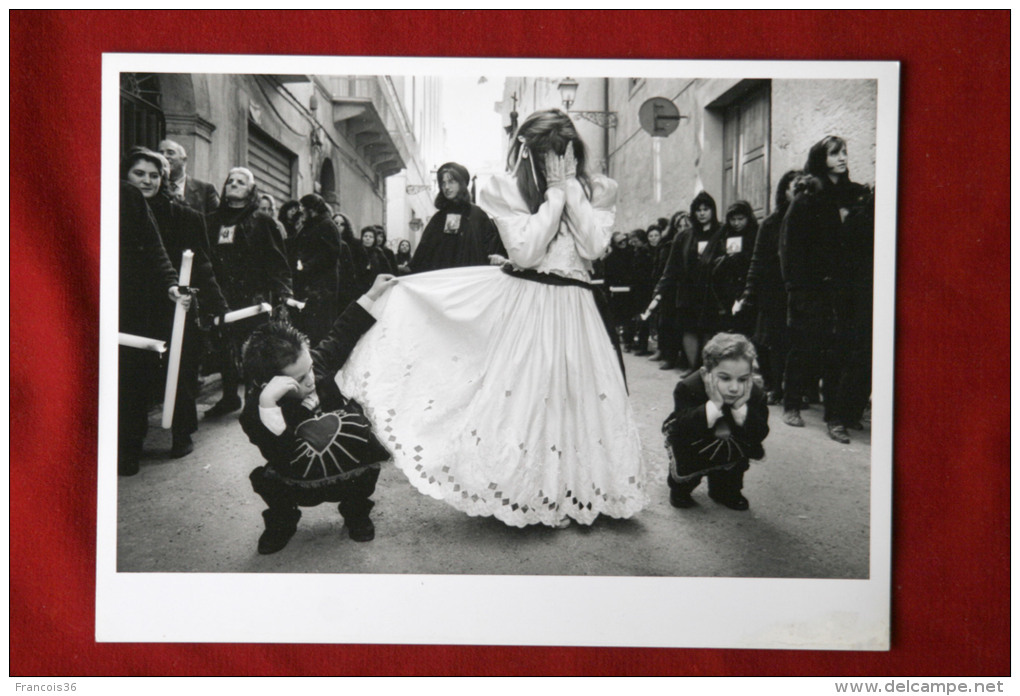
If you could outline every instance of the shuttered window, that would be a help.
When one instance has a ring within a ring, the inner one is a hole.
[[[248,136],[248,166],[253,172],[259,189],[272,195],[276,200],[278,206],[293,198],[293,178],[292,174],[295,155],[270,137],[256,125],[249,121]]]
[[[770,85],[766,83],[727,107],[724,113],[724,140],[723,169],[724,176],[723,207],[720,214],[731,204],[738,200],[748,200],[759,220],[769,213],[769,177],[770,111]]]

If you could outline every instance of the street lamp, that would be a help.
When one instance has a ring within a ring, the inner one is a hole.
[[[616,112],[584,110],[572,112],[570,108],[575,101],[579,83],[568,76],[557,84],[557,88],[560,93],[563,105],[568,114],[587,120],[604,129],[617,127],[618,121]]]

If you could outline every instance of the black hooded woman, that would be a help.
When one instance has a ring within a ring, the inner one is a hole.
[[[296,299],[305,303],[304,309],[292,314],[292,321],[309,339],[313,346],[325,337],[338,314],[338,266],[340,250],[340,234],[330,216],[330,211],[324,200],[313,192],[300,198],[303,223],[287,246]]]
[[[812,374],[821,374],[824,387],[824,416],[830,438],[844,444],[851,442],[846,427],[856,427],[870,388],[871,284],[874,226],[874,199],[870,189],[849,180],[847,146],[843,139],[829,135],[811,147],[806,164],[804,186],[792,202],[780,229],[779,253],[782,273],[788,294],[788,321],[791,343],[787,366],[783,421],[789,425],[804,426],[799,409]]]
[[[224,185],[219,206],[209,217],[209,230],[213,268],[230,310],[237,310],[265,302],[279,309],[292,295],[291,275],[280,228],[274,219],[259,211],[259,194],[253,173],[243,166],[230,169]],[[241,325],[224,327],[224,339],[220,343],[220,365],[223,382],[223,398],[205,413],[205,417],[216,417],[239,409],[242,403],[237,391],[241,383],[239,369],[240,348],[253,322],[245,321]]]
[[[663,361],[660,369],[668,371],[677,367],[682,343],[682,330],[677,313],[677,267],[669,267],[673,246],[682,243],[691,232],[690,214],[686,211],[678,211],[672,217],[660,243],[654,273],[657,282],[653,296],[653,303],[657,303],[659,316],[658,341],[658,353],[651,359]]]
[[[803,174],[800,170],[789,170],[781,178],[775,191],[775,209],[762,221],[757,237],[743,292],[734,313],[738,314],[749,310],[758,314],[755,342],[770,404],[778,403],[782,397],[783,379],[789,347],[787,320],[787,293],[783,284],[779,258],[779,230],[793,197],[797,178]]]
[[[706,310],[706,329],[709,336],[722,332],[750,335],[753,331],[755,317],[752,311],[733,312],[736,302],[743,293],[758,231],[758,223],[751,205],[747,201],[739,200],[729,206],[726,213],[725,222],[718,235],[711,244],[712,259],[709,271]]]
[[[470,178],[468,170],[463,166],[454,162],[449,162],[438,168],[437,177],[440,191],[435,200],[437,211],[426,226],[410,263],[411,270],[416,273],[448,268],[489,264],[491,255],[507,256],[494,223],[482,209],[472,203],[469,187]]]
[[[180,273],[183,254],[188,249],[194,254],[192,262],[191,286],[198,290],[197,301],[193,300],[186,315],[171,432],[172,437],[171,456],[178,459],[194,450],[192,435],[198,428],[197,401],[199,390],[199,365],[201,361],[203,342],[196,317],[210,317],[224,314],[227,306],[211,267],[205,221],[201,213],[174,200],[171,195],[169,185],[170,164],[162,155],[143,148],[133,148],[126,157],[122,176],[142,192],[154,216],[164,247],[176,274]],[[155,336],[170,343],[175,311],[174,304],[156,301],[159,313]]]
[[[656,291],[663,294],[673,291],[675,300],[677,322],[682,333],[681,346],[689,369],[693,370],[700,366],[701,350],[712,327],[707,311],[708,283],[713,257],[713,242],[717,240],[721,227],[714,198],[705,191],[700,191],[691,202],[689,214],[692,225],[689,233],[679,235],[673,242],[666,266]]]

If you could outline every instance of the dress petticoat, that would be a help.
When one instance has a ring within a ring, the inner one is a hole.
[[[394,462],[418,490],[473,516],[494,516],[512,527],[533,524],[559,525],[567,518],[590,525],[600,513],[615,518],[629,518],[646,505],[648,488],[660,478],[644,466],[638,431],[617,357],[591,291],[583,287],[546,284],[513,276],[493,266],[448,269],[403,277],[373,307],[378,323],[362,338],[336,380],[342,392],[363,405],[381,441],[392,451]],[[511,258],[524,258],[490,194],[487,200]],[[568,235],[557,235],[542,257],[558,256],[553,247],[575,246]],[[514,189],[504,179],[501,192],[515,206]]]

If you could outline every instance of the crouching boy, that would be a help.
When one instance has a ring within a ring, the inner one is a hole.
[[[374,539],[374,525],[369,515],[374,504],[372,498],[381,463],[391,456],[376,438],[360,404],[341,395],[334,378],[362,336],[375,321],[368,310],[389,285],[392,276],[380,275],[367,293],[352,304],[337,318],[327,337],[311,350],[305,336],[287,322],[270,322],[256,329],[243,346],[242,360],[246,386],[245,408],[239,420],[250,441],[258,447],[267,462],[250,473],[252,487],[268,506],[263,513],[265,529],[258,541],[259,554],[271,554],[283,549],[294,534],[301,515],[299,508],[330,502],[338,503],[349,537],[356,542]]]
[[[730,509],[741,511],[750,507],[742,492],[744,472],[749,468],[749,459],[764,458],[763,441],[769,432],[766,396],[752,376],[756,355],[753,344],[741,334],[719,333],[706,344],[703,351],[703,367],[678,383],[674,391],[674,410],[662,425],[670,460],[669,484],[671,505],[681,509],[697,505],[691,494],[704,476],[708,477],[709,497]]]

